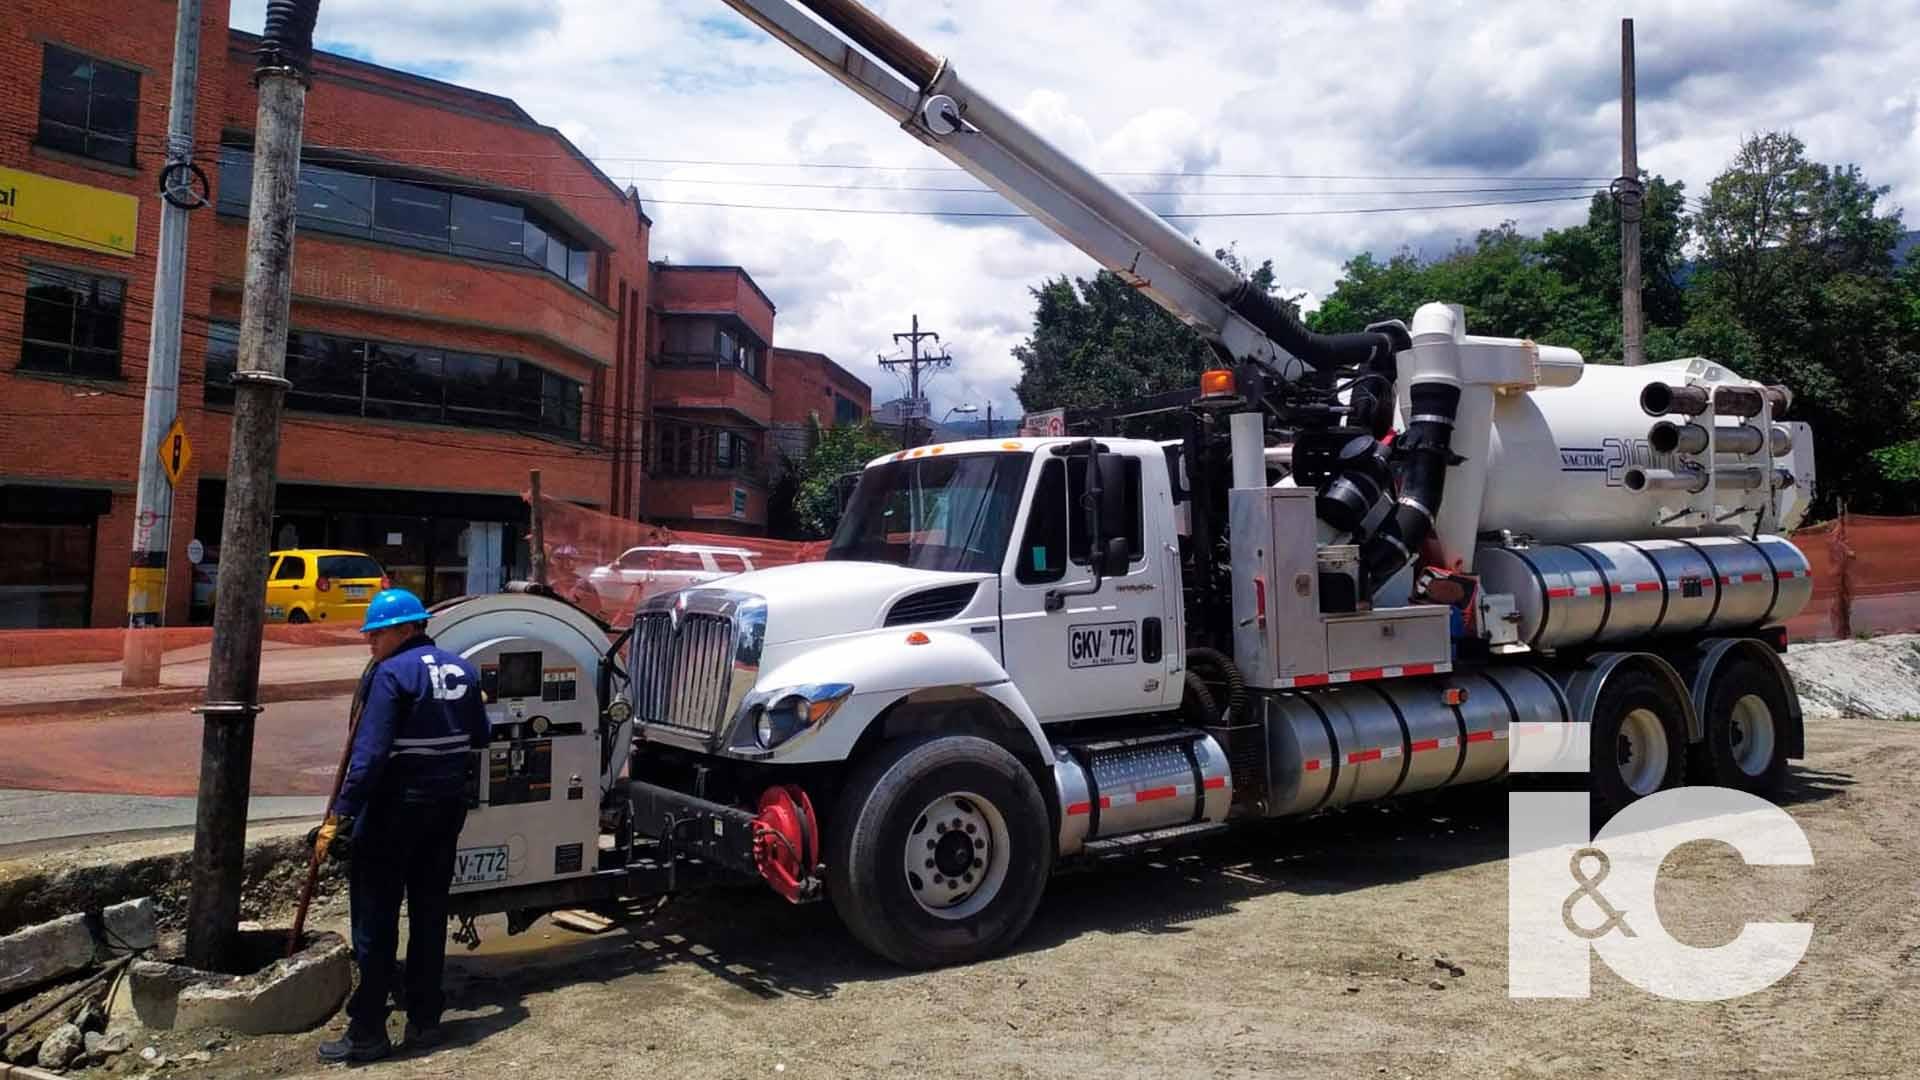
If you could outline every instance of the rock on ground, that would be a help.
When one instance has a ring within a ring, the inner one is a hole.
[[[88,967],[94,961],[95,945],[82,914],[71,914],[0,938],[0,995],[53,980]]]
[[[1791,646],[1785,662],[1796,683],[1807,719],[1826,720],[1849,715],[1881,720],[1920,719],[1920,634],[1895,634],[1872,639],[1799,644]]]
[[[64,1069],[84,1051],[84,1036],[79,1028],[71,1024],[62,1024],[54,1029],[42,1043],[38,1051],[37,1062],[40,1067],[55,1070]]]

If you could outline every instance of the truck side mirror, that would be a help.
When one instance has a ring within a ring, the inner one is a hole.
[[[1122,576],[1127,573],[1130,561],[1130,552],[1128,540],[1124,535],[1106,537],[1096,557],[1097,561],[1093,569],[1100,576]]]
[[[1114,537],[1125,537],[1130,531],[1132,523],[1127,514],[1126,483],[1126,461],[1121,455],[1106,453],[1094,458],[1099,480],[1099,499],[1096,509],[1099,519],[1099,535],[1103,541],[1103,548]]]

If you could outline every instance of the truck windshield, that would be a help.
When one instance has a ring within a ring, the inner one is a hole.
[[[922,569],[953,571],[997,571],[1001,566],[1032,455],[1021,453],[995,453],[897,460],[865,470],[856,485],[825,558],[832,560],[883,562]]]

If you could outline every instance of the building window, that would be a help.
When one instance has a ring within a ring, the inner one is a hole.
[[[122,281],[63,269],[38,267],[29,268],[25,300],[20,368],[80,376],[110,378],[119,376],[124,288]]]
[[[754,435],[744,431],[709,428],[685,422],[661,421],[658,427],[655,472],[662,475],[689,476],[757,476],[759,446]]]
[[[44,47],[37,141],[40,145],[123,166],[133,166],[140,77],[137,72],[49,44]]]
[[[862,419],[862,411],[858,403],[851,398],[835,393],[833,397],[834,405],[834,424],[839,425],[857,424]]]
[[[584,399],[582,383],[516,358],[467,353],[422,346],[366,341],[295,330],[288,335],[286,374],[293,385],[287,396],[287,408],[304,411],[495,429],[545,432],[579,440]],[[231,378],[237,363],[238,327],[231,323],[212,323],[207,336],[205,400],[215,405],[233,401]]]
[[[521,206],[444,190],[432,185],[407,182],[306,162],[300,167],[297,227],[485,261],[540,268],[584,291],[591,292],[593,252],[529,216]],[[245,215],[249,210],[253,155],[239,147],[221,148],[216,206],[222,214]]]
[[[701,317],[671,316],[663,321],[663,340],[661,362],[671,365],[729,365],[738,368],[757,382],[764,383],[764,347],[749,332],[735,322]]]

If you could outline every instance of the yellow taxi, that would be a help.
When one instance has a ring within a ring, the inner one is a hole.
[[[378,562],[365,553],[330,549],[290,549],[270,553],[270,566],[266,591],[266,621],[299,624],[315,622],[346,624],[359,627],[372,596],[389,585],[387,575]]]

